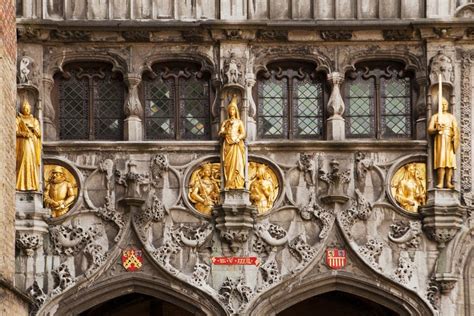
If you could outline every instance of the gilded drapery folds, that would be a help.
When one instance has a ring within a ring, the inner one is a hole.
[[[22,104],[21,110],[16,119],[16,190],[21,191],[35,191],[39,190],[39,173],[41,161],[41,134],[39,121],[31,114],[31,107],[28,101],[25,99]]]
[[[244,125],[240,118],[237,102],[237,96],[234,94],[231,101],[227,107],[228,117],[222,124],[219,134],[224,138],[222,146],[222,161],[224,164],[224,186],[225,190],[232,189],[243,189],[245,185],[245,172],[246,156],[244,140],[246,136]]]

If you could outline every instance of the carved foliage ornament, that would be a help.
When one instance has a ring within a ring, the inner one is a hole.
[[[448,82],[454,85],[454,70],[451,58],[445,55],[442,51],[438,51],[438,53],[431,59],[430,70],[430,78],[431,84],[438,83],[438,75],[441,74],[443,82]]]

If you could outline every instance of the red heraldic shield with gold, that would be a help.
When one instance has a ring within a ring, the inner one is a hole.
[[[326,249],[326,263],[331,269],[335,269],[336,270],[341,269],[346,266],[347,260],[346,255],[346,251],[343,249],[331,248],[333,249]]]
[[[122,264],[125,269],[130,272],[132,272],[138,270],[142,267],[143,262],[142,251],[137,249],[127,249],[122,251]]]

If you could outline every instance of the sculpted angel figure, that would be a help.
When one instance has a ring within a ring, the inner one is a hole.
[[[29,102],[25,99],[21,107],[21,111],[16,118],[16,190],[22,191],[39,190],[39,177],[41,158],[41,135],[39,122],[31,113],[31,108]]]
[[[443,188],[446,181],[446,187],[450,189],[454,188],[452,181],[453,171],[456,167],[456,158],[455,154],[459,146],[460,138],[460,134],[457,122],[454,116],[448,112],[449,103],[444,97],[442,100],[442,113],[437,113],[432,116],[429,123],[428,132],[434,135],[434,167],[437,171],[437,188]]]
[[[208,163],[199,170],[194,173],[191,178],[190,185],[190,190],[188,194],[190,201],[194,203],[197,210],[207,215],[211,214],[212,209],[214,205],[218,204],[219,200],[219,192],[220,190],[219,181],[213,174],[213,165]]]
[[[426,204],[426,197],[425,172],[414,163],[404,166],[403,174],[400,179],[395,185],[395,198],[400,205],[406,210],[412,212],[417,212],[419,206]]]
[[[240,118],[237,103],[237,95],[234,94],[227,108],[228,114],[228,118],[223,122],[219,133],[224,139],[222,147],[222,161],[224,165],[224,189],[243,189],[245,185],[245,172],[246,156],[244,140],[246,136],[244,125]]]

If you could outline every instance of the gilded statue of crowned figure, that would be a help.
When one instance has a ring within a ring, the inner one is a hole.
[[[222,148],[222,161],[224,165],[224,189],[243,189],[245,185],[245,174],[246,156],[244,140],[246,136],[244,125],[240,119],[239,110],[237,104],[237,95],[234,94],[227,108],[228,118],[222,124],[219,134],[224,138]]]
[[[448,112],[449,102],[444,98],[442,98],[441,107],[440,111],[432,116],[429,123],[428,132],[434,135],[434,167],[437,171],[437,182],[436,187],[441,188],[445,187],[450,189],[454,188],[452,181],[453,171],[456,167],[456,158],[455,154],[459,146],[460,138],[460,134],[457,122],[454,116]]]
[[[16,190],[21,191],[34,191],[39,190],[40,169],[41,157],[41,134],[39,121],[31,114],[31,108],[29,102],[25,99],[21,105],[21,110],[16,119]]]

